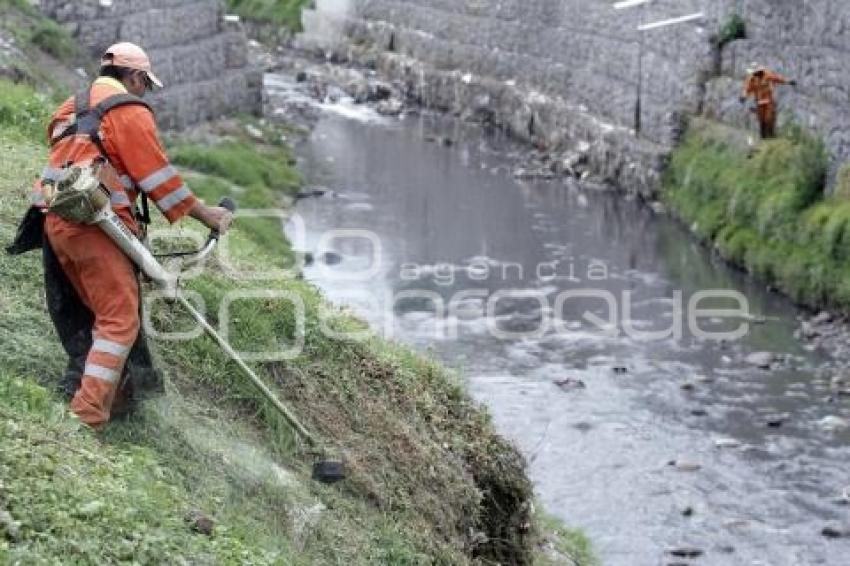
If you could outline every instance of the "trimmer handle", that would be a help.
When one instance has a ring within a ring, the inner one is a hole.
[[[218,204],[218,206],[226,209],[235,214],[237,206],[235,202],[232,198],[228,197],[223,197]]]
[[[229,197],[223,197],[218,204],[219,207],[224,208],[231,212],[235,214],[237,207],[235,201]],[[213,229],[210,233],[208,238],[207,243],[218,240],[221,235],[218,229]]]

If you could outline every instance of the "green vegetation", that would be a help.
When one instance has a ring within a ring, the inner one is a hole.
[[[274,556],[253,545],[247,545],[242,534],[220,529],[213,538],[193,533],[185,518],[193,507],[173,470],[165,467],[150,449],[130,446],[122,449],[102,443],[53,401],[47,391],[33,382],[15,377],[4,370],[0,374],[0,434],[3,444],[0,459],[3,481],[0,492],[0,520],[0,563],[31,563],[34,559],[91,564],[132,560],[138,563],[210,562],[223,563],[271,563]]]
[[[782,138],[761,143],[751,156],[743,132],[709,122],[695,121],[683,145],[674,152],[665,181],[664,197],[671,207],[701,238],[712,243],[722,256],[763,278],[799,302],[816,307],[823,306],[847,310],[850,305],[850,203],[846,199],[846,172],[839,176],[839,187],[834,196],[825,196],[823,192],[827,158],[822,142],[797,127],[789,127]]]
[[[294,161],[286,155],[280,147],[265,148],[243,141],[232,141],[228,140],[212,146],[199,144],[181,143],[175,144],[171,149],[171,158],[175,163],[202,173],[220,177],[240,186],[251,189],[266,187],[274,191],[287,192],[298,188],[300,178],[297,171],[293,169]],[[266,205],[273,206],[278,203],[266,202]]]
[[[365,501],[372,501],[383,514],[392,517],[393,533],[374,543],[392,548],[365,548],[374,561],[395,557],[391,562],[418,563],[428,556],[454,563],[465,560],[447,537],[438,533],[446,525],[455,525],[455,537],[512,523],[522,514],[522,501],[530,495],[530,487],[522,474],[520,460],[489,430],[488,418],[470,403],[459,383],[434,364],[372,338],[356,343],[324,337],[320,321],[339,332],[364,331],[363,325],[328,307],[311,285],[291,277],[273,281],[244,279],[271,266],[286,267],[292,256],[285,244],[269,245],[269,237],[281,224],[256,219],[238,223],[230,235],[231,277],[213,270],[187,283],[187,288],[201,295],[208,312],[216,313],[227,292],[248,290],[285,292],[301,301],[306,312],[304,353],[289,362],[268,364],[265,374],[269,381],[288,383],[281,393],[312,429],[341,449],[349,465],[348,488]],[[271,431],[264,440],[290,468],[303,467],[293,455],[293,439],[285,424],[267,407],[208,339],[163,345],[161,350],[170,367],[193,367],[193,383],[215,397],[231,399]],[[190,175],[190,185],[209,202],[229,193],[242,202],[252,193],[250,207],[275,209],[280,192],[258,190],[267,165],[234,166],[243,159],[258,159],[262,152],[248,152],[243,145],[225,141],[210,147],[177,145],[174,154],[175,161],[222,174],[230,181],[229,185],[202,175]],[[279,350],[278,340],[294,340],[297,321],[288,299],[235,302],[232,317],[240,323],[230,329],[231,340],[239,351]],[[514,501],[493,502],[492,513],[504,505],[514,517],[488,517],[481,512],[481,493],[491,482]],[[315,559],[324,562],[346,555],[346,561],[364,556],[363,541],[348,547],[341,542],[317,548]],[[336,538],[335,532],[345,532],[344,540],[358,540],[352,525],[368,525],[369,512],[358,505],[351,509],[350,524],[337,524],[323,536]],[[497,541],[490,553],[512,557],[523,540]],[[158,311],[155,316],[164,327],[185,327],[185,322]],[[389,528],[383,518],[365,530],[371,532]],[[215,169],[221,162],[235,165]],[[295,188],[291,183],[278,189]],[[206,361],[200,369],[197,360]]]
[[[735,40],[747,38],[746,23],[742,16],[736,12],[731,14],[727,19],[721,28],[718,34],[717,43],[721,48]]]
[[[310,481],[311,456],[303,453],[290,430],[208,338],[155,342],[167,379],[167,394],[145,402],[137,413],[97,435],[83,428],[50,391],[65,362],[44,308],[38,254],[0,258],[5,293],[0,298],[0,444],[0,562],[37,559],[82,563],[112,562],[132,557],[138,561],[177,563],[393,564],[468,563],[478,560],[511,563],[527,559],[536,545],[541,563],[552,563],[552,549],[585,560],[586,541],[552,524],[537,529],[530,508],[531,487],[518,454],[495,434],[486,414],[467,397],[461,383],[434,362],[369,336],[358,342],[326,337],[321,324],[339,331],[364,332],[365,325],[326,303],[314,287],[293,275],[268,279],[269,268],[293,268],[295,256],[281,232],[281,218],[239,218],[227,239],[229,260],[216,259],[199,275],[184,282],[185,288],[201,299],[214,326],[223,297],[230,291],[274,291],[305,305],[304,350],[292,360],[254,364],[261,375],[347,463],[349,478],[337,487]],[[299,179],[286,148],[271,144],[245,145],[244,136],[230,134],[206,147],[178,139],[172,152],[196,194],[210,202],[229,194],[245,208],[278,210],[283,196],[297,189]],[[25,86],[3,85],[0,107],[0,242],[9,243],[25,206],[30,184],[47,157],[38,121],[46,116],[46,104],[27,108],[23,100],[40,100]],[[297,333],[296,316],[290,300],[271,297],[236,301],[231,306],[230,339],[237,349],[250,352],[277,348]],[[150,313],[155,327],[164,332],[194,327],[176,305],[158,300]],[[164,248],[204,233],[190,222],[170,228],[161,220],[152,228]],[[197,511],[216,520],[214,537],[196,533],[185,518]]]
[[[541,566],[571,564],[575,566],[598,566],[599,562],[593,552],[589,540],[580,532],[565,528],[561,522],[554,518],[543,513],[538,518],[539,539],[538,543],[540,550],[535,563]]]
[[[246,20],[263,24],[268,24],[284,27],[293,32],[301,31],[301,10],[311,4],[311,0],[227,0],[228,9],[236,13]]]
[[[836,177],[835,186],[833,190],[833,195],[837,201],[850,201],[850,164],[844,164],[839,170]]]
[[[22,85],[15,84],[7,80],[0,79],[0,127],[8,134],[12,134],[33,141],[43,141],[46,137],[46,124],[51,112],[48,98],[43,95],[36,93],[29,87]]]
[[[248,520],[221,521],[213,539],[194,533],[184,519],[195,508],[217,516],[220,506],[213,491],[201,497],[185,488],[192,481],[152,446],[113,443],[86,430],[46,388],[63,370],[63,354],[44,309],[39,253],[18,257],[0,256],[4,292],[0,302],[0,366],[0,445],[0,563],[43,561],[48,562],[100,563],[124,560],[131,556],[144,562],[272,563],[286,555],[286,544],[265,544]],[[4,122],[0,131],[0,242],[9,243],[26,202],[30,184],[46,158],[45,146],[25,140],[20,131]],[[225,477],[226,467],[215,477]]]
[[[79,54],[77,44],[65,29],[51,20],[41,19],[36,21],[31,32],[29,40],[33,45],[57,59],[66,62],[73,60]]]

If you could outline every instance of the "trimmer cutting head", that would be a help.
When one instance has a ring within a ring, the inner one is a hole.
[[[301,423],[294,414],[269,388],[244,361],[228,342],[211,326],[204,316],[177,288],[177,278],[162,267],[150,252],[123,223],[111,209],[107,200],[98,214],[96,223],[148,276],[173,294],[173,298],[186,309],[223,351],[242,371],[307,444],[313,448],[318,459],[313,468],[313,479],[329,485],[345,479],[345,467],[343,461],[328,458],[322,448],[316,450],[318,443],[315,437]],[[203,259],[210,253],[221,235],[216,231],[212,231],[204,247],[198,255]],[[231,199],[225,198],[218,205],[233,212],[237,206]],[[96,189],[97,185],[96,179],[91,183]]]
[[[328,460],[320,460],[313,464],[313,468],[312,479],[326,484],[333,484],[345,479],[345,467],[343,461],[327,459]]]
[[[313,479],[319,482],[329,484],[336,483],[345,479],[345,463],[341,460],[336,459],[323,456],[320,456],[318,460],[313,465]]]

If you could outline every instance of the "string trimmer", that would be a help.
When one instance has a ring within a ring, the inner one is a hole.
[[[127,227],[111,208],[109,194],[98,179],[97,171],[87,167],[70,167],[56,186],[56,191],[51,200],[50,209],[60,215],[74,221],[96,225],[104,231],[135,264],[158,286],[165,291],[167,296],[178,302],[201,326],[209,337],[213,339],[227,356],[237,365],[253,384],[298,434],[316,453],[323,454],[317,439],[244,361],[232,347],[210,324],[182,293],[178,284],[178,275],[166,270],[149,250]],[[344,478],[344,463],[322,457],[313,467],[313,478],[326,483],[333,483]],[[214,249],[220,237],[218,230],[212,230],[205,244],[188,263],[197,264],[206,259]],[[235,213],[235,203],[229,198],[225,198],[218,205]]]

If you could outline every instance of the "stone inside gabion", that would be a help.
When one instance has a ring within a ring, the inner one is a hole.
[[[166,87],[151,96],[157,115],[157,123],[163,129],[178,129],[233,114],[259,114],[262,109],[263,70],[249,64],[247,40],[243,30],[225,23],[219,2],[116,2],[108,0],[93,0],[74,2],[63,0],[39,0],[38,9],[68,29],[93,61],[97,61],[105,48],[119,41],[128,41],[138,44],[149,54],[155,72]]]

